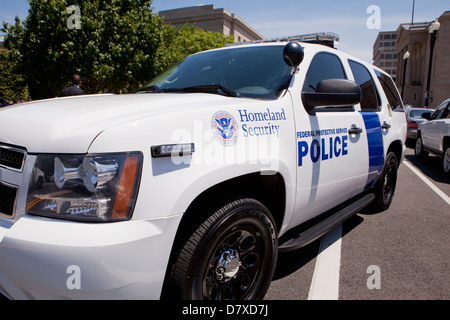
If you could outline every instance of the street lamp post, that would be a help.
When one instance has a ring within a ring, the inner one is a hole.
[[[432,71],[433,56],[435,44],[437,38],[437,34],[440,27],[440,23],[437,20],[430,24],[429,31],[431,37],[430,42],[430,55],[427,84],[426,93],[426,99],[425,104],[428,108],[430,100],[430,98],[431,75]]]
[[[408,59],[410,58],[410,54],[407,50],[403,57],[404,63],[403,73],[402,88],[402,93],[401,97],[403,101],[404,95],[405,85],[407,65]]]

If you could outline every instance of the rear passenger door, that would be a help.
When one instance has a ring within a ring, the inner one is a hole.
[[[388,117],[385,113],[380,95],[376,87],[373,75],[365,65],[356,61],[350,60],[348,62],[355,82],[360,86],[362,93],[362,100],[360,104],[360,113],[364,122],[364,135],[366,136],[368,147],[366,154],[360,156],[365,158],[364,163],[367,179],[360,184],[358,188],[359,191],[367,190],[374,186],[379,176],[384,165],[384,159],[385,155],[384,148],[384,135],[389,134],[390,126]]]

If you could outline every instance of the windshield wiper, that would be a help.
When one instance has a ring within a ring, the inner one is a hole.
[[[165,91],[155,85],[151,85],[139,89],[131,93],[144,92],[162,93]]]
[[[239,95],[234,91],[225,87],[224,87],[220,85],[214,84],[212,85],[205,85],[195,86],[183,88],[171,88],[165,89],[162,91],[167,92],[182,92],[193,93],[197,92],[204,93],[220,93],[220,92],[224,93],[229,96],[234,97],[239,97]]]

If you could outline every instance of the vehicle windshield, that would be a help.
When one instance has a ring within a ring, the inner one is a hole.
[[[165,72],[151,81],[148,85],[137,91],[142,92],[204,92],[222,94],[237,97],[246,97],[262,99],[277,99],[289,83],[293,69],[283,61],[283,46],[259,46],[255,47],[236,47],[223,50],[217,50],[199,53],[188,57],[175,65]]]

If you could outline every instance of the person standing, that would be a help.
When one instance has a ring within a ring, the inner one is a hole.
[[[80,75],[76,74],[72,77],[72,83],[69,87],[62,90],[62,97],[72,96],[79,95],[84,95],[87,93],[82,89],[80,87],[81,83],[82,83]]]

